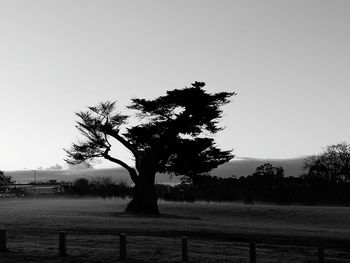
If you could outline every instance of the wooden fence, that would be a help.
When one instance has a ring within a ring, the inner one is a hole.
[[[124,261],[122,260],[127,260],[127,236],[124,232],[119,235],[119,260]],[[67,236],[65,231],[60,231],[58,241],[58,254],[63,257],[68,255],[67,250],[67,244],[66,240]],[[188,247],[188,236],[181,236],[181,247],[182,263],[190,262],[190,259]],[[0,253],[4,253],[8,251],[7,246],[7,233],[5,229],[0,229]],[[256,248],[256,242],[249,242],[249,263],[257,263]],[[317,252],[318,259],[318,263],[325,263],[325,255],[324,248],[317,248],[318,254]]]

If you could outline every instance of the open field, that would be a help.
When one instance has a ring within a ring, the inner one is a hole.
[[[7,229],[9,252],[0,255],[0,262],[114,262],[118,261],[119,232],[128,234],[128,262],[181,262],[181,251],[180,236],[185,235],[189,236],[189,250],[191,262],[248,262],[248,248],[247,243],[253,240],[257,242],[257,262],[317,262],[317,246],[325,246],[326,262],[350,262],[350,207],[318,207],[255,205],[245,205],[237,203],[175,203],[160,201],[160,209],[163,215],[154,217],[129,215],[122,212],[127,202],[126,200],[110,199],[13,199],[0,201],[0,226]],[[63,259],[58,256],[58,234],[60,230],[67,230],[67,251],[69,255]]]

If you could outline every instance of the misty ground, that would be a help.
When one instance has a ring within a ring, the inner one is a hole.
[[[326,262],[350,262],[350,207],[247,205],[236,203],[176,203],[160,201],[161,216],[135,216],[122,213],[128,200],[110,199],[22,199],[0,200],[0,226],[7,229],[9,252],[0,255],[0,262],[118,262],[119,232],[128,234],[128,262],[181,262],[181,246],[180,239],[183,234],[189,236],[189,253],[191,262],[248,262],[248,242],[257,241],[257,262],[317,262],[317,246],[325,247]],[[58,256],[58,232],[62,230],[67,230],[67,257],[62,258]]]

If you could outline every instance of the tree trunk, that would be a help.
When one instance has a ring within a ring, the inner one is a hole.
[[[135,184],[133,191],[133,199],[129,203],[125,211],[134,213],[153,214],[159,214],[157,202],[157,196],[154,183],[155,181],[155,174],[151,173],[152,174],[140,174]]]

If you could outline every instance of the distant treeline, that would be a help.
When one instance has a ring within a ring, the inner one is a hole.
[[[256,202],[267,202],[279,204],[327,204],[350,205],[350,144],[340,142],[340,144],[328,146],[324,152],[318,155],[307,157],[304,161],[305,174],[298,177],[285,177],[283,167],[274,167],[271,163],[266,163],[257,167],[254,173],[246,177],[219,178],[208,175],[197,175],[193,174],[182,177],[182,183],[174,186],[168,185],[155,185],[158,198],[171,201],[241,201],[250,204]],[[53,194],[63,195],[86,196],[113,197],[124,198],[133,196],[133,187],[125,181],[116,181],[109,177],[100,177],[93,179],[80,178],[72,184],[62,184]],[[0,170],[0,196],[7,196],[12,194],[18,196],[25,196],[22,189],[11,186],[14,182]]]
[[[64,194],[82,196],[97,196],[105,198],[110,197],[115,197],[124,198],[132,196],[132,188],[129,184],[124,181],[116,181],[109,177],[100,177],[93,179],[89,180],[84,178],[77,179],[73,184],[67,185],[64,190]]]
[[[256,202],[267,202],[279,204],[306,204],[310,205],[323,204],[333,204],[350,205],[350,183],[342,182],[333,183],[320,179],[301,177],[262,178],[262,177],[252,175],[247,177],[233,178],[222,178],[207,176],[203,176],[200,181],[193,185],[183,183],[173,187],[164,185],[157,185],[159,197],[166,200],[179,201],[241,201],[250,204]]]
[[[248,177],[232,178],[224,178],[214,177],[207,175],[198,176],[190,182],[185,180],[180,184],[174,186],[158,184],[156,187],[158,198],[170,201],[185,201],[189,202],[200,201],[241,201],[245,203],[251,204],[255,202],[267,202],[279,204],[306,204],[310,205],[323,204],[329,204],[350,205],[350,183],[346,181],[330,181],[323,178],[311,177],[306,175],[299,177],[283,177],[283,170],[277,171],[281,168],[269,167],[277,172],[268,174],[256,172]],[[133,187],[124,181],[116,181],[109,177],[101,177],[89,180],[85,178],[78,179],[72,184],[65,184],[62,190],[52,194],[58,195],[91,196],[106,198],[114,197],[119,198],[128,198],[132,197],[133,191]],[[21,189],[12,189],[11,193],[17,193]]]
[[[226,178],[213,177],[208,175],[197,175],[191,174],[183,177],[181,184],[175,186],[165,185],[156,185],[158,198],[174,201],[194,201],[198,200],[213,201],[242,201],[246,203],[263,202],[270,202],[280,204],[331,204],[350,205],[350,144],[345,142],[328,146],[323,153],[305,158],[304,163],[305,174],[298,177],[285,177],[283,167],[276,167],[269,163],[266,163],[257,167],[254,173],[249,176],[237,178],[236,177]],[[101,178],[94,180],[79,179],[66,191],[69,193],[84,195],[112,196],[121,197],[132,196],[132,187],[124,182],[116,183],[109,178]]]
[[[264,175],[256,173],[248,177],[232,178],[221,178],[209,176],[201,176],[197,177],[194,183],[184,182],[175,186],[158,184],[156,187],[158,198],[169,201],[185,201],[189,202],[200,201],[241,201],[248,204],[256,202],[266,202],[278,204],[305,204],[309,205],[326,204],[350,205],[350,182],[331,182],[318,178],[311,178],[307,176],[297,177],[283,177],[283,175]],[[79,196],[97,196],[105,198],[111,197],[126,198],[132,196],[133,187],[122,181],[114,181],[108,177],[103,177],[92,180],[82,179],[77,180],[71,185],[67,186],[64,194]]]
[[[321,170],[315,169],[319,166],[311,166],[308,158],[306,163],[311,169],[305,174],[298,177],[285,177],[283,167],[273,167],[269,162],[256,168],[256,170],[251,176],[236,178],[221,178],[209,176],[195,176],[184,180],[180,185],[170,188],[165,186],[166,190],[160,191],[162,197],[167,200],[177,200],[192,201],[196,200],[215,201],[242,201],[246,203],[263,202],[270,202],[280,204],[333,204],[350,205],[350,181],[348,176],[348,169],[337,169],[338,172],[334,171],[325,173],[324,164]],[[333,161],[328,163],[324,162],[322,163],[334,168],[336,163]],[[331,160],[337,160],[335,157]],[[339,164],[338,167],[343,167]]]

